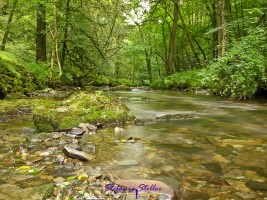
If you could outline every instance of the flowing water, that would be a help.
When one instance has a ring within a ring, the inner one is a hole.
[[[194,119],[160,121],[141,126],[130,124],[125,126],[123,131],[115,134],[113,128],[109,128],[98,131],[97,134],[84,136],[81,143],[84,150],[90,147],[89,143],[96,145],[96,158],[85,166],[87,167],[98,166],[102,173],[110,173],[115,174],[125,179],[151,179],[162,180],[175,187],[179,187],[178,192],[185,199],[267,199],[267,187],[259,190],[252,190],[245,184],[250,181],[267,183],[267,105],[266,101],[253,101],[237,102],[217,97],[197,95],[172,91],[147,91],[136,90],[128,92],[107,93],[113,97],[123,99],[126,105],[138,119],[154,118],[168,114],[191,114]],[[12,147],[8,152],[8,141],[13,147],[20,138],[16,138],[16,132],[21,136],[21,130],[23,126],[33,127],[29,117],[6,123],[0,124],[1,141],[5,146],[0,151],[0,174],[7,177],[14,174],[14,164],[8,162],[8,156],[12,155]],[[123,141],[132,136],[142,139],[134,143],[128,143]],[[55,173],[54,169],[49,173]]]

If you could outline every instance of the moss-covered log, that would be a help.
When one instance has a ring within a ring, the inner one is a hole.
[[[44,104],[34,108],[33,117],[36,128],[40,131],[50,131],[54,130],[74,127],[83,122],[89,123],[93,123],[116,124],[123,123],[134,120],[134,116],[132,115],[130,111],[122,102],[118,102],[111,99],[112,98],[107,97],[100,93],[94,94],[88,94],[81,92],[82,93],[74,94],[66,100],[61,103],[54,101],[49,101]]]

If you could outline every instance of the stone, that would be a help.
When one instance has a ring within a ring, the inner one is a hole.
[[[86,131],[82,129],[78,128],[76,128],[72,129],[69,133],[69,134],[77,136],[82,136]]]
[[[206,163],[202,164],[204,167],[211,171],[216,173],[220,173],[220,175],[223,171],[221,165],[218,163],[214,163],[216,162],[212,163]]]
[[[162,170],[167,172],[171,171],[175,169],[174,167],[169,165],[166,165],[161,168]]]
[[[250,181],[248,181],[247,183],[246,181],[246,186],[253,190],[256,190],[267,191],[267,182]]]
[[[134,124],[135,122],[135,126],[136,125],[142,126],[151,124],[156,123],[156,119],[150,118],[146,118],[144,119],[135,119]]]
[[[82,129],[82,128],[87,127],[91,124],[88,123],[81,123],[77,126]]]
[[[61,183],[65,181],[65,178],[61,177],[56,177],[58,178],[55,178],[52,180],[56,183]]]
[[[60,155],[58,155],[56,160],[58,164],[62,165],[63,164],[65,159],[64,156]]]
[[[91,144],[87,144],[82,148],[86,150],[86,152],[94,154],[96,154],[96,145],[92,143]]]
[[[40,103],[39,106],[35,107],[33,111],[33,118],[34,124],[38,131],[45,132],[50,132],[54,130],[60,130],[65,129],[79,125],[81,121],[85,121],[91,124],[97,124],[97,123],[110,125],[113,124],[121,124],[125,123],[129,121],[133,121],[135,117],[133,115],[123,102],[116,101],[109,97],[107,97],[100,93],[92,94],[88,94],[84,92],[80,92],[72,95],[64,101],[58,102],[54,100],[50,100]]]
[[[182,113],[178,114],[168,114],[161,116],[156,117],[156,121],[167,121],[182,120],[187,120],[192,119],[195,117],[191,114],[187,113]]]
[[[119,133],[123,132],[124,129],[120,127],[115,127],[114,130],[115,133]]]
[[[150,180],[136,180],[132,179],[134,180],[115,180],[114,182],[115,184],[123,187],[132,188],[138,189],[138,193],[143,191],[144,192],[148,194],[159,193],[164,194],[168,196],[170,196],[170,200],[176,200],[177,198],[176,191],[175,193],[174,189],[165,183],[160,181]]]
[[[64,147],[63,149],[63,153],[67,156],[72,158],[76,158],[83,161],[89,161],[93,159],[94,159],[95,156],[90,155],[84,152],[73,149],[68,147]]]

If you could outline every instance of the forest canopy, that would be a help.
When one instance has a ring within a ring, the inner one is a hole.
[[[207,89],[216,94],[236,99],[244,99],[253,97],[257,93],[266,93],[267,87],[266,55],[267,41],[266,31],[267,19],[267,0],[169,0],[113,0],[1,0],[0,5],[0,63],[1,67],[0,94],[2,98],[17,84],[12,81],[6,81],[7,77],[13,76],[15,80],[20,80],[19,76],[31,73],[38,87],[66,85],[83,87],[89,85],[101,86],[106,85],[114,86],[119,85],[134,86],[145,85],[161,89],[183,89],[196,90]],[[23,88],[25,94],[36,87],[31,85],[31,89]]]

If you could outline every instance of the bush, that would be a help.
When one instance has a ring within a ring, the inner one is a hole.
[[[37,63],[33,62],[31,63],[27,63],[25,66],[26,69],[37,76],[38,79],[44,87],[48,81],[49,75],[49,64],[43,63]]]
[[[193,69],[195,70],[190,70],[181,72],[170,76],[165,79],[164,80],[164,84],[165,88],[169,89],[173,88],[182,89],[190,89],[192,90],[208,88],[206,79],[207,80],[206,76],[207,70],[205,69],[197,69],[199,70]]]
[[[152,83],[150,85],[151,88],[156,89],[164,89],[165,88],[164,81],[165,80],[159,79],[152,81]]]
[[[260,29],[257,29],[250,32],[249,35],[243,38],[239,41],[233,43],[232,47],[226,52],[224,56],[214,63],[209,67],[210,72],[210,82],[209,84],[213,90],[223,96],[229,97],[233,99],[244,99],[253,97],[260,85],[266,85],[266,59],[263,54],[265,48],[264,34],[264,30]]]
[[[96,86],[113,86],[111,87],[123,85],[130,87],[138,86],[138,83],[133,83],[131,80],[123,78],[118,78],[108,77],[103,75],[99,75],[101,76],[98,76],[96,80],[95,80],[93,84]]]
[[[100,77],[99,75],[95,81],[94,80],[94,85],[97,86],[105,86],[110,85],[110,81],[106,76],[102,75],[100,75]]]

